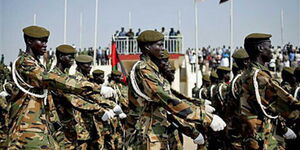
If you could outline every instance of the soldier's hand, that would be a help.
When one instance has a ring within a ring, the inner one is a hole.
[[[117,115],[122,114],[120,113],[124,113],[123,112],[122,108],[118,105],[117,105],[113,108],[113,112]]]
[[[106,111],[105,112],[101,118],[103,121],[106,121],[113,118],[115,116],[115,112],[114,114],[113,110],[110,109]]]
[[[123,119],[127,117],[128,116],[124,113],[122,113],[118,115],[120,119]]]
[[[211,127],[213,131],[219,131],[223,130],[226,126],[226,124],[222,118],[221,118],[217,115],[213,115],[213,118],[211,123],[210,126]]]
[[[288,128],[287,132],[282,136],[286,139],[296,139],[297,137],[297,136],[293,130],[289,128]]]
[[[204,144],[205,141],[203,135],[200,133],[197,138],[192,141],[196,144],[202,145],[203,144]]]
[[[101,89],[100,94],[106,98],[115,98],[116,96],[116,91],[110,87],[104,86],[102,86]]]
[[[215,110],[215,108],[209,105],[205,105],[205,111],[208,113],[213,113]]]
[[[204,104],[207,105],[211,105],[213,103],[209,100],[205,100]]]

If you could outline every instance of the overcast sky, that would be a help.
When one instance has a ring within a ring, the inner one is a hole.
[[[128,31],[128,14],[131,12],[132,27],[135,33],[139,27],[143,30],[148,29],[160,29],[164,26],[168,31],[172,26],[175,30],[179,29],[178,12],[181,12],[181,32],[184,37],[184,44],[185,48],[194,47],[195,43],[194,0],[99,0],[98,21],[98,38],[97,45],[104,47],[108,46],[112,35],[123,26]],[[19,48],[25,49],[25,45],[23,41],[22,30],[25,27],[33,24],[33,16],[36,14],[37,25],[45,27],[51,31],[48,48],[54,48],[63,43],[64,13],[64,0],[0,0],[0,53],[5,53],[5,62],[11,61],[15,59]],[[299,45],[299,6],[300,8],[299,0],[234,0],[234,45],[239,46],[243,45],[243,40],[246,35],[253,32],[261,32],[273,34],[272,44],[276,46],[281,44],[281,22],[280,24],[281,8],[284,12],[283,16],[284,24],[284,42],[291,42],[292,44]],[[230,19],[230,2],[219,5],[219,0],[207,0],[198,4],[199,47],[211,45],[212,47],[216,47],[230,44]],[[83,12],[83,47],[90,47],[94,45],[95,0],[68,0],[67,23],[67,44],[74,44],[79,47],[79,29],[80,12]]]

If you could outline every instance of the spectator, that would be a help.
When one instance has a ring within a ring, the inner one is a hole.
[[[141,31],[140,27],[139,29],[138,27],[138,31],[137,31],[135,36],[139,36]]]
[[[126,36],[126,32],[124,31],[124,27],[121,27],[121,30],[118,36]]]

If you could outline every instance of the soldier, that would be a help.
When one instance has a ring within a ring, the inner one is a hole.
[[[208,74],[204,74],[202,78],[202,85],[199,91],[199,98],[202,99],[207,99],[209,98],[207,94],[208,94],[208,88],[210,85],[211,84],[210,77]]]
[[[224,120],[225,118],[227,123],[227,119],[224,112],[225,112],[225,108],[227,107],[227,99],[229,91],[229,85],[226,83],[229,81],[230,77],[230,71],[231,71],[229,67],[222,66],[218,66],[216,72],[218,76],[218,80],[219,82],[213,90],[213,96],[211,100],[212,101],[212,105],[216,110],[216,114],[220,115]],[[208,149],[224,149],[228,148],[227,144],[229,144],[228,141],[227,137],[225,135],[225,131],[220,131],[222,132],[218,132],[210,133],[208,136]]]
[[[230,141],[231,145],[228,145],[230,149],[234,149],[238,150],[242,149],[242,144],[240,132],[241,124],[239,117],[239,109],[238,109],[240,105],[239,102],[239,95],[241,88],[239,84],[237,83],[240,83],[241,75],[242,74],[244,69],[246,69],[248,64],[249,64],[249,56],[246,51],[245,49],[238,49],[233,53],[232,58],[233,58],[235,62],[233,65],[233,69],[232,69],[234,76],[229,86],[229,95],[225,112],[226,117],[228,126],[227,127],[227,135]]]
[[[96,83],[100,85],[104,83],[105,79],[104,81],[104,71],[99,69],[95,69],[92,73],[93,78],[91,78],[91,82],[92,82]]]
[[[215,131],[221,130],[227,125],[217,116],[213,114],[212,123],[208,113],[192,105],[190,105],[177,98],[171,94],[170,85],[166,79],[164,79],[160,72],[158,67],[159,61],[163,54],[163,42],[164,36],[159,32],[147,30],[141,33],[139,37],[137,38],[139,47],[142,51],[141,60],[136,63],[133,67],[130,74],[129,90],[129,106],[130,110],[128,114],[128,118],[126,124],[126,143],[129,149],[167,149],[169,138],[167,132],[168,127],[171,123],[167,121],[167,111],[176,116],[188,121],[200,124],[204,126],[209,125]],[[204,143],[203,135],[199,133],[198,137],[193,138],[200,143]]]
[[[207,91],[208,98],[209,100],[213,99],[213,95],[214,93],[213,92],[215,87],[216,89],[216,87],[218,83],[218,79],[219,81],[217,73],[213,70],[212,72],[211,70],[210,79],[211,83],[209,87],[208,88],[208,93]]]
[[[195,98],[199,98],[199,94],[198,96],[199,93],[199,89],[196,82],[195,84],[194,82],[194,87],[192,89],[192,97]]]
[[[64,92],[79,94],[85,97],[89,97],[90,93],[103,91],[102,87],[96,86],[89,82],[81,82],[67,76],[62,77],[53,73],[47,73],[45,69],[40,63],[39,58],[41,56],[45,53],[50,32],[46,28],[35,26],[30,26],[23,29],[26,46],[26,51],[19,56],[12,66],[12,76],[15,84],[20,90],[17,95],[12,95],[13,99],[10,100],[11,109],[10,107],[9,126],[8,149],[59,149],[55,140],[54,140],[52,132],[50,128],[52,125],[50,121],[46,107],[48,103],[52,103],[51,96],[47,97],[48,93],[48,89],[64,90]]]
[[[292,94],[294,93],[292,92],[296,90],[292,88],[297,87],[295,86],[296,82],[296,77],[294,75],[294,69],[290,67],[284,67],[281,73],[282,83],[281,81],[281,86],[288,92]]]
[[[295,139],[290,140],[286,140],[286,148],[287,150],[291,150],[298,146],[300,141],[299,135],[300,131],[300,120],[299,116],[300,112],[299,110],[294,110],[296,111],[291,112],[288,119],[286,123],[288,127],[290,127],[296,134],[297,132],[297,138]],[[294,77],[296,78],[296,82],[295,83],[293,88],[292,86],[292,93],[297,100],[299,101],[300,99],[300,68],[299,66],[295,68],[294,73]]]
[[[243,126],[244,126],[242,133],[243,141],[243,147],[246,149],[274,149],[278,148],[277,142],[273,135],[274,128],[271,121],[278,118],[278,114],[275,110],[270,110],[270,105],[274,102],[278,102],[278,99],[283,100],[281,101],[288,105],[294,105],[298,102],[294,97],[279,86],[276,81],[273,80],[267,68],[263,66],[266,62],[269,62],[272,57],[271,48],[271,43],[270,39],[271,35],[267,34],[257,33],[248,35],[245,39],[244,46],[249,56],[250,60],[249,67],[245,71],[241,77],[241,86],[243,87],[240,94],[240,106],[241,120],[245,121]],[[291,133],[289,128],[285,133],[284,136],[289,137]]]
[[[104,149],[114,149],[119,150],[123,148],[123,140],[125,132],[123,126],[124,118],[126,118],[125,114],[122,115],[118,117],[120,118],[114,118],[112,119],[107,122],[103,122],[103,130],[101,134],[102,135],[104,139],[102,139],[104,143]],[[113,88],[115,90],[117,94],[116,98],[112,99],[114,101],[121,106],[125,113],[127,113],[128,109],[128,87],[122,81],[122,75],[121,71],[113,70],[110,75],[108,86]]]
[[[99,134],[99,130],[101,130],[97,123],[101,120],[97,120],[94,115],[93,113],[89,113],[85,111],[74,111],[75,119],[77,123],[75,126],[76,131],[77,135],[78,147],[77,149],[85,149],[83,150],[90,149],[97,149],[102,148],[102,144],[100,140],[100,138],[101,134]],[[87,55],[78,55],[75,59],[77,66],[75,75],[77,80],[88,80],[89,75],[91,68],[92,61],[92,57]],[[114,110],[117,107],[120,109],[121,113],[123,113],[122,109],[117,105],[116,104]],[[111,113],[110,115],[114,116],[114,111],[113,112],[107,111]],[[103,119],[103,117],[102,117],[102,121],[107,121],[107,119]],[[111,95],[114,96],[116,95]],[[108,98],[110,97],[105,97]]]

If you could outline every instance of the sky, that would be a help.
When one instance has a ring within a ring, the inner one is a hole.
[[[139,28],[143,30],[150,29],[160,29],[164,26],[168,32],[170,28],[179,29],[184,37],[184,45],[185,49],[195,47],[195,25],[194,0],[99,0],[98,9],[97,46],[106,47],[110,44],[111,36],[123,26],[127,31],[129,27],[129,12],[131,12],[131,26],[134,32]],[[0,0],[0,53],[5,55],[5,62],[13,61],[16,57],[20,48],[24,49],[25,45],[23,39],[22,29],[27,26],[33,25],[34,15],[36,13],[36,21],[37,25],[42,26],[50,30],[51,33],[48,44],[48,48],[54,48],[63,43],[64,39],[64,0]],[[281,10],[283,10],[283,36],[284,43],[290,42],[292,44],[299,45],[300,27],[300,0],[233,0],[233,36],[234,46],[242,46],[244,37],[251,33],[256,32],[269,33],[273,35],[271,39],[274,46],[281,45]],[[219,0],[206,0],[197,4],[198,13],[198,42],[199,47],[207,46],[218,47],[230,45],[230,1],[219,5]],[[82,47],[91,47],[94,45],[95,21],[95,8],[96,0],[68,0],[67,11],[67,44],[73,44],[79,48],[80,14],[83,13],[83,20]],[[178,18],[179,11],[181,15],[181,19]],[[179,20],[181,20],[181,24],[179,27]]]

